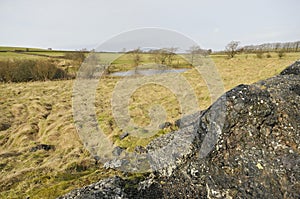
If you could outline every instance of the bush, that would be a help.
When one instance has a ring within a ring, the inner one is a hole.
[[[267,58],[271,58],[272,57],[271,54],[268,53],[266,56]]]
[[[14,70],[12,71],[13,75],[13,77],[12,81],[15,82],[24,82],[34,80],[34,74],[32,71],[36,68],[36,64],[35,61],[31,60],[23,60],[21,61],[16,61],[14,64]]]
[[[278,56],[280,59],[285,56],[284,50],[283,52],[282,50],[278,52]]]
[[[263,52],[261,51],[260,51],[256,52],[257,59],[258,58],[260,59],[263,58]]]
[[[77,61],[81,63],[85,60],[86,56],[84,52],[83,51],[79,51],[77,52],[71,52],[65,53],[64,57],[67,59],[74,60],[72,61]]]
[[[13,61],[8,60],[6,61],[0,61],[0,82],[19,82],[38,81],[42,81],[58,79],[65,79],[69,77],[67,73],[63,70],[59,68],[52,62],[48,60],[11,60]]]
[[[38,61],[36,64],[36,66],[32,72],[32,73],[35,77],[35,80],[44,80],[53,79],[53,78],[55,74],[57,69],[54,64],[48,61]]]
[[[8,61],[3,61],[1,62],[0,63],[0,82],[7,82],[9,78],[10,80],[11,78],[11,73],[10,75],[9,65]]]
[[[22,82],[29,81],[33,79],[33,76],[31,71],[34,69],[35,65],[34,61],[28,60],[24,60],[20,61],[4,61],[0,62],[0,81],[5,82]]]

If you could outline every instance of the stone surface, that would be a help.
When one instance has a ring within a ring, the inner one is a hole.
[[[55,150],[55,146],[51,145],[43,144],[39,144],[35,146],[30,149],[30,152],[34,152],[39,150],[43,150],[47,151],[51,150]]]
[[[125,132],[119,136],[120,140],[122,140],[128,136],[129,136],[129,133],[127,132]]]
[[[240,85],[224,94],[210,107],[205,111],[183,118],[179,130],[153,140],[146,148],[149,154],[156,152],[154,157],[150,155],[157,164],[163,163],[165,167],[159,167],[157,171],[147,175],[142,179],[122,179],[117,177],[105,179],[87,187],[74,191],[60,198],[300,198],[300,97],[299,93],[300,81],[300,63],[296,62],[285,70],[278,76],[249,85]],[[176,158],[175,162],[169,161],[170,155]],[[100,186],[96,191],[90,187]]]
[[[124,180],[118,177],[112,177],[114,178],[110,178],[102,180],[98,182],[85,187],[81,189],[74,190],[68,194],[58,198],[63,199],[71,198],[84,199],[88,199],[101,198],[105,199],[112,198],[116,199],[123,198],[127,198],[127,194],[124,192],[125,182]]]
[[[189,126],[195,123],[199,118],[203,112],[204,111],[199,111],[195,113],[187,116],[182,117],[182,118],[175,121],[175,125],[180,128],[185,128],[183,127]]]
[[[124,148],[118,146],[114,148],[113,152],[112,152],[114,156],[121,156],[119,155],[123,152]]]
[[[279,74],[283,75],[287,75],[290,74],[299,75],[300,73],[300,66],[299,68],[300,64],[300,60],[298,61],[295,62],[295,63],[288,67]]]
[[[134,151],[139,154],[142,154],[147,152],[147,148],[146,150],[143,146],[139,146],[139,145],[135,147]]]
[[[164,129],[169,127],[172,126],[172,123],[168,122],[165,122],[159,125],[159,129]]]

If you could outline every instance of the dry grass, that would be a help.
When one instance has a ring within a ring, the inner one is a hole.
[[[280,73],[283,69],[296,61],[300,59],[300,53],[288,53],[281,59],[279,59],[277,53],[270,53],[272,57],[270,58],[264,58],[260,59],[254,54],[243,54],[239,55],[232,59],[228,59],[224,56],[212,56],[212,58],[219,71],[224,83],[226,90],[230,89],[242,83],[246,84],[250,84],[263,79],[268,78]]]
[[[260,80],[268,78],[278,74],[286,67],[291,64],[300,57],[300,53],[290,53],[281,59],[274,53],[271,58],[257,58],[256,54],[238,55],[232,59],[228,59],[226,55],[212,55],[212,57],[221,78],[222,78],[225,90],[228,90],[240,84],[250,84]],[[136,90],[130,98],[129,113],[135,124],[144,127],[150,123],[149,111],[152,105],[159,104],[163,106],[167,113],[167,121],[172,123],[182,116],[178,102],[174,93],[159,85],[155,84],[151,85],[147,84]],[[149,139],[138,139],[133,137],[129,137],[121,141],[117,137],[124,132],[117,126],[112,114],[111,99],[115,87],[120,80],[120,78],[112,77],[103,77],[99,84],[96,100],[97,112],[102,129],[108,134],[112,135],[113,139],[120,145],[131,150],[137,145],[146,145],[149,141]],[[192,87],[198,100],[199,108],[201,110],[208,108],[212,102],[209,91],[205,82],[201,75],[196,69],[191,69],[182,74],[188,81]],[[163,131],[167,132],[173,129],[167,129]]]
[[[96,166],[94,161],[89,155],[83,146],[76,132],[73,122],[71,102],[72,81],[50,81],[48,82],[40,82],[9,84],[0,84],[0,103],[1,115],[0,122],[10,124],[11,128],[0,132],[0,163],[1,167],[0,180],[0,195],[4,198],[10,197],[15,198],[23,198],[29,194],[32,198],[43,198],[47,195],[52,198],[71,189],[93,181],[107,175],[100,166]],[[31,153],[29,150],[39,144],[46,144],[55,146],[55,150],[39,150]],[[103,173],[95,175],[88,176],[94,173]]]
[[[100,165],[96,165],[83,146],[76,132],[73,122],[71,103],[73,80],[58,81],[0,84],[0,128],[4,128],[0,132],[0,198],[24,198],[28,196],[32,198],[53,198],[77,187],[85,185],[102,178],[117,173],[111,170],[104,170]],[[213,55],[212,58],[216,65],[223,80],[226,90],[242,83],[249,84],[278,74],[281,70],[300,58],[300,53],[287,53],[281,60],[275,54],[270,58],[258,59],[255,54],[251,55],[239,55],[235,58],[229,59],[221,55]],[[135,123],[141,126],[149,124],[148,110],[153,103],[162,104],[168,113],[167,120],[172,122],[181,116],[176,96],[165,88],[157,85],[148,85],[136,90],[131,97],[129,109]],[[111,99],[114,87],[121,78],[107,76],[100,80],[96,99],[97,115],[101,126],[105,132],[121,146],[133,149],[135,145],[146,145],[150,138],[140,139],[129,136],[123,140],[117,139],[121,131],[117,126],[112,115],[111,106]],[[205,83],[199,74],[194,69],[188,71],[183,74],[188,80],[196,93],[200,110],[208,107],[211,103]],[[54,150],[38,150],[30,153],[30,149],[39,144],[46,144],[55,146]],[[6,130],[5,125],[11,126]]]

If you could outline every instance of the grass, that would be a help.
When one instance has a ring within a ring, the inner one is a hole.
[[[257,58],[256,54],[241,54],[232,59],[228,59],[226,55],[212,55],[211,57],[215,64],[223,81],[223,82],[226,91],[240,84],[250,84],[260,80],[268,78],[280,73],[284,68],[291,64],[300,57],[300,53],[289,53],[281,59],[277,58],[276,53],[271,53],[272,58]],[[167,113],[167,121],[172,123],[182,116],[176,96],[165,88],[161,86],[153,84],[144,86],[136,90],[131,96],[130,100],[129,113],[135,124],[145,127],[150,123],[150,118],[148,112],[152,105],[157,104],[162,104]],[[150,139],[139,139],[130,136],[123,140],[118,140],[118,136],[124,132],[116,124],[112,115],[111,99],[115,87],[120,80],[119,78],[105,77],[100,80],[96,100],[97,113],[98,117],[101,122],[101,128],[108,134],[112,135],[115,142],[121,146],[127,148],[131,151],[138,145],[146,146]],[[212,103],[207,86],[204,80],[194,68],[184,73],[183,76],[188,80],[196,94],[199,105],[199,109],[205,109]],[[166,129],[163,134],[175,129],[174,125],[172,129]]]
[[[116,172],[112,171],[107,171],[97,165],[84,148],[76,132],[73,122],[71,103],[72,81],[43,82],[0,84],[0,109],[4,115],[11,115],[11,123],[12,127],[5,131],[0,132],[1,138],[0,154],[16,151],[20,155],[1,158],[0,163],[6,165],[0,174],[0,195],[3,198],[11,197],[24,198],[29,195],[33,198],[45,198],[48,194],[50,198],[54,198],[67,190],[82,186],[82,181],[90,183],[95,176],[88,176],[94,172],[103,172],[103,174],[98,176],[99,178]],[[31,153],[29,149],[41,143],[55,145],[55,150],[48,151],[40,150]],[[5,118],[1,117],[0,122]],[[3,140],[6,136],[8,140]],[[50,175],[50,179],[46,178]]]
[[[27,55],[22,53],[10,52],[0,52],[0,60],[3,61],[9,59],[41,59],[41,57]]]
[[[0,60],[13,59],[39,59],[43,58],[43,56],[47,57],[58,58],[62,58],[65,54],[66,53],[70,51],[56,50],[52,50],[36,48],[16,47],[10,47],[0,46]]]
[[[0,46],[0,51],[12,51],[19,50],[26,51],[28,49],[30,51],[45,51],[45,49],[37,48],[32,48],[20,47],[16,47]]]
[[[279,59],[277,53],[270,53],[272,57],[270,58],[257,58],[256,54],[243,54],[239,55],[232,59],[228,59],[224,56],[216,56],[218,57],[211,56],[216,65],[223,80],[226,90],[228,90],[242,83],[246,84],[250,84],[263,79],[268,78],[280,73],[283,69],[293,63],[300,58],[300,53],[288,53],[281,59]]]
[[[12,126],[8,130],[0,131],[0,198],[40,198],[54,198],[76,188],[89,184],[105,177],[121,173],[117,171],[104,169],[101,165],[95,165],[95,161],[84,147],[77,133],[73,122],[72,109],[72,92],[73,80],[65,80],[61,81],[32,82],[24,83],[0,83],[0,108],[1,112],[0,123],[8,123]],[[257,58],[256,54],[241,54],[232,59],[227,59],[226,55],[210,55],[222,78],[226,91],[240,84],[249,84],[278,74],[286,67],[300,58],[300,53],[287,53],[280,60],[276,53],[270,53],[272,58]],[[156,84],[149,84],[134,91],[129,100],[129,113],[135,123],[140,126],[145,126],[150,123],[149,108],[155,104],[161,104],[167,112],[167,121],[173,122],[181,116],[179,104],[176,96],[166,88]],[[117,125],[112,115],[111,100],[115,87],[121,79],[120,77],[104,76],[99,83],[96,98],[96,113],[102,129],[115,143],[131,151],[138,145],[145,146],[153,137],[143,139],[129,136],[122,140],[118,139],[122,131]],[[212,103],[205,82],[195,69],[191,69],[182,74],[188,80],[196,95],[199,105],[199,109],[205,109]],[[128,54],[113,62],[115,72],[132,68],[132,62]],[[38,144],[47,144],[55,146],[55,150],[29,152],[31,148]],[[14,58],[29,59],[28,55],[10,52],[6,54],[0,53],[0,59]],[[100,53],[99,58],[108,60],[116,55],[109,53]],[[156,137],[175,129],[175,126],[157,132]],[[150,55],[145,54],[142,59],[144,64],[150,62]],[[42,59],[38,55],[36,58]]]
[[[33,56],[36,55],[43,55],[53,57],[61,57],[65,55],[65,51],[44,51],[40,52],[36,51],[38,52],[24,52],[24,54],[33,55]]]

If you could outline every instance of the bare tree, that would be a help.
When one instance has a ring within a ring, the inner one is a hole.
[[[133,61],[134,65],[134,67],[136,67],[140,64],[142,60],[141,55],[142,52],[140,48],[137,48],[129,52]]]
[[[295,43],[295,52],[298,52],[298,50],[300,46],[300,42],[299,41]]]
[[[201,49],[200,46],[193,45],[195,46],[191,46],[189,50],[187,52],[190,54],[191,58],[191,63],[193,66],[194,62],[194,58],[196,54],[198,54]]]
[[[152,50],[151,52],[152,54],[152,58],[156,63],[161,64],[167,64],[171,65],[176,55],[176,53],[175,52],[179,49],[177,48],[174,47],[170,48],[164,48],[156,50]]]
[[[245,53],[255,53],[258,51],[263,51],[264,53],[269,52],[278,52],[282,51],[287,52],[298,52],[300,47],[300,41],[294,41],[296,42],[291,42],[279,43],[281,42],[273,43],[266,43],[258,45],[252,45],[244,46],[243,48]],[[240,52],[240,49],[239,50]]]
[[[209,53],[209,52],[200,48],[200,46],[194,45],[195,46],[191,46],[187,52],[190,54],[191,60],[190,59],[192,66],[194,63],[194,59],[195,59],[197,55],[205,55]]]
[[[230,57],[228,58],[233,58],[238,51],[238,45],[241,43],[238,41],[231,41],[230,43],[226,45],[225,50],[226,54]]]
[[[179,48],[172,47],[171,48],[167,48],[165,49],[167,52],[167,60],[169,65],[171,65],[172,64],[174,59],[176,55],[176,53],[175,53],[178,49]]]

